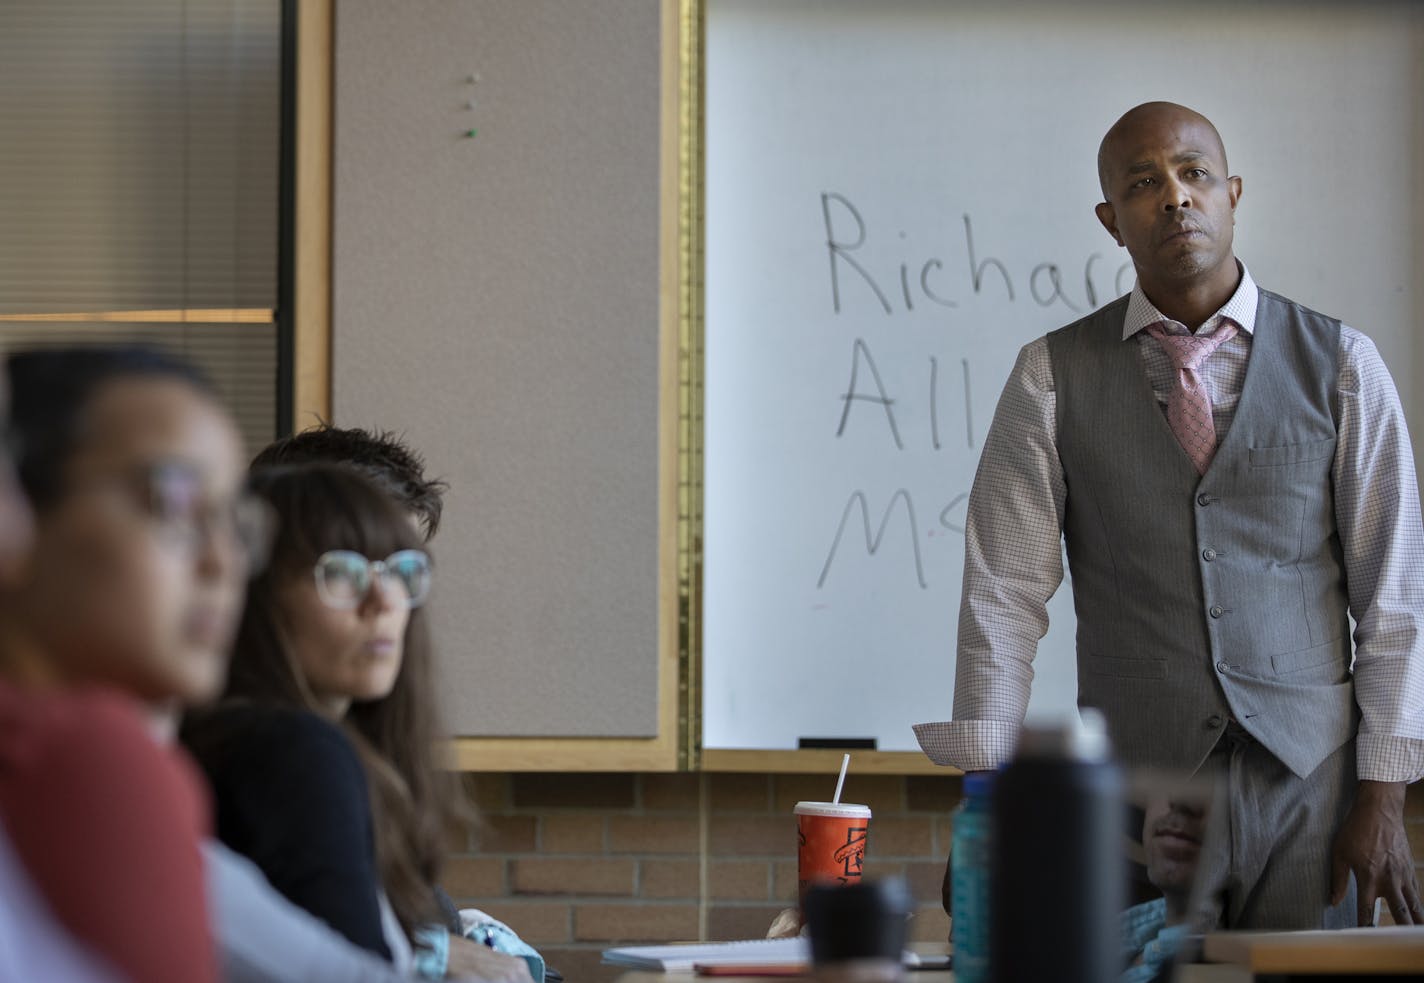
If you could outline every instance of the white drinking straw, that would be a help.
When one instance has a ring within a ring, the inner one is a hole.
[[[851,754],[847,753],[844,755],[832,802],[838,804],[841,796],[843,785],[846,775]]]

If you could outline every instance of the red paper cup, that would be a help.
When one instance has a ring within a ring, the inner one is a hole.
[[[868,806],[856,804],[802,801],[793,810],[798,822],[798,889],[802,900],[809,885],[820,883],[845,885],[859,883],[862,873],[871,811]]]

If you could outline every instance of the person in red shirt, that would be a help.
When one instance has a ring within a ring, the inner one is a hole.
[[[33,509],[34,540],[7,532],[26,511],[7,461],[0,477],[0,767],[0,821],[19,861],[64,928],[118,974],[130,980],[193,983],[216,980],[217,969],[199,842],[210,826],[205,790],[187,757],[170,743],[179,702],[210,699],[222,682],[261,508],[245,496],[240,437],[207,382],[184,362],[148,349],[19,353],[10,357],[15,430],[27,438],[18,451],[19,480]]]
[[[55,918],[98,961],[129,980],[181,983],[216,979],[216,960],[209,932],[202,860],[197,842],[208,826],[207,806],[194,775],[181,759],[155,742],[144,719],[128,699],[109,691],[28,690],[0,681],[0,811],[4,833],[30,881]]]

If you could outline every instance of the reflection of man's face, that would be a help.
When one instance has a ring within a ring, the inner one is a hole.
[[[1158,796],[1148,802],[1145,812],[1143,838],[1148,879],[1167,896],[1170,905],[1176,900],[1183,904],[1190,893],[1205,830],[1205,815],[1202,807],[1165,796]]]

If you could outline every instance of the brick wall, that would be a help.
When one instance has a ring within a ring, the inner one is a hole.
[[[762,937],[778,911],[796,903],[796,835],[791,809],[798,800],[825,800],[834,789],[835,776],[710,774],[524,774],[466,776],[484,821],[448,864],[444,886],[460,905],[479,907],[508,922],[574,983],[617,979],[619,971],[599,965],[601,950],[615,943]],[[947,939],[948,919],[940,909],[940,883],[949,846],[949,813],[960,795],[960,779],[949,776],[851,776],[847,777],[843,800],[868,804],[874,813],[866,854],[866,876],[904,875],[919,905],[912,929],[914,939]]]
[[[657,774],[536,774],[468,775],[467,782],[483,814],[482,826],[456,847],[445,876],[446,888],[460,905],[479,907],[510,923],[574,983],[613,981],[621,972],[599,964],[601,949],[619,943],[761,937],[777,912],[794,903],[796,888],[793,806],[799,799],[824,800],[834,788],[834,778],[823,775]],[[948,919],[940,909],[939,891],[950,834],[950,812],[961,796],[958,776],[851,776],[847,778],[843,799],[868,804],[874,811],[866,858],[866,876],[904,875],[918,906],[910,934],[915,940],[940,941],[948,936]],[[1406,811],[1415,861],[1424,861],[1424,785],[1411,787]]]

